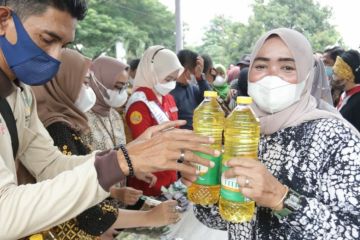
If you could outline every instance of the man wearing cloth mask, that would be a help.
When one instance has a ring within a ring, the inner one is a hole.
[[[50,80],[57,72],[60,64],[58,60],[62,47],[73,41],[77,21],[84,18],[87,7],[85,1],[74,0],[58,1],[13,0],[7,1],[0,8],[1,23],[0,30],[0,74],[0,186],[0,239],[17,239],[52,227],[70,219],[109,196],[109,187],[130,175],[161,170],[175,169],[187,174],[187,179],[192,180],[197,170],[189,165],[176,163],[179,157],[185,161],[197,162],[210,167],[209,162],[196,157],[192,152],[199,150],[209,154],[219,154],[201,146],[201,144],[213,141],[179,130],[156,134],[163,129],[174,126],[180,122],[171,123],[151,129],[142,136],[143,141],[119,147],[122,149],[95,153],[81,157],[64,155],[54,146],[50,136],[40,121],[37,114],[36,102],[28,85],[41,85]],[[22,172],[17,172],[20,161],[39,183],[18,186],[18,178],[24,176]]]
[[[204,74],[202,74],[204,67],[204,60],[196,53],[189,50],[181,50],[177,55],[179,60],[181,64],[185,69],[181,76],[177,80],[175,89],[171,93],[175,100],[179,111],[179,119],[185,120],[188,122],[181,128],[192,130],[193,116],[194,109],[203,101],[204,97],[204,91],[210,90],[210,86],[206,80]]]

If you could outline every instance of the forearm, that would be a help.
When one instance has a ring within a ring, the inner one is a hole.
[[[12,174],[4,175],[4,171],[0,171],[1,186],[0,187],[0,239],[17,239],[49,228],[64,222],[76,216],[86,209],[106,198],[108,194],[99,184],[96,171],[93,165],[93,161],[90,161],[70,171],[65,172],[51,180],[45,181],[36,184],[16,186],[12,181]],[[4,170],[3,166],[0,166],[0,170]]]
[[[116,222],[114,223],[112,227],[115,228],[125,228],[144,227],[152,227],[152,221],[150,215],[150,211],[127,210],[123,209],[119,209],[119,213]]]

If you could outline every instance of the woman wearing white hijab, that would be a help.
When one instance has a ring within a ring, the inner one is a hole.
[[[314,60],[310,43],[303,35],[293,30],[283,28],[270,31],[260,38],[253,50],[249,74],[249,94],[254,100],[253,109],[260,120],[262,133],[259,145],[258,161],[251,159],[233,159],[226,164],[232,168],[224,174],[226,178],[236,177],[242,194],[256,202],[257,210],[251,223],[238,224],[226,223],[217,216],[208,217],[209,208],[197,207],[197,217],[205,224],[212,227],[228,229],[229,239],[340,239],[360,239],[359,219],[360,209],[360,142],[359,133],[339,115],[322,108],[311,94],[314,71]]]
[[[126,108],[126,121],[132,133],[133,140],[140,135],[148,128],[152,126],[157,125],[170,120],[178,120],[178,110],[174,98],[168,93],[176,87],[176,79],[183,73],[183,68],[178,59],[175,53],[161,46],[152,46],[145,51],[138,66],[136,75],[134,80],[133,93],[129,99]],[[178,179],[175,171],[164,171],[155,173],[157,180],[156,184],[151,187],[146,182],[133,178],[128,178],[128,185],[136,189],[142,190],[144,195],[157,196],[161,195],[161,186],[167,187]]]

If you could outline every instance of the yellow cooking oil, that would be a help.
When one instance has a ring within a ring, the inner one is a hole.
[[[260,134],[260,124],[250,106],[252,99],[251,97],[237,97],[237,106],[227,118],[226,117],[224,135],[225,140],[221,171],[222,173],[229,169],[224,163],[233,158],[252,158],[257,160],[258,145]],[[255,203],[241,194],[239,190],[239,186],[235,178],[231,178],[227,179],[223,177],[221,179],[221,185],[219,205],[220,214],[224,220],[235,223],[247,222],[251,220],[253,216],[255,208]]]
[[[200,135],[214,138],[215,142],[209,146],[213,149],[221,151],[222,147],[222,140],[225,117],[222,109],[217,100],[217,93],[214,91],[204,91],[204,99],[200,105],[195,109],[193,117],[193,124],[194,132]],[[197,180],[189,187],[187,192],[189,200],[196,204],[208,205],[217,203],[219,199],[220,185],[220,177],[221,155],[217,157],[197,152],[196,155],[214,162],[216,167],[210,168],[198,164],[196,165],[197,169],[200,173]]]

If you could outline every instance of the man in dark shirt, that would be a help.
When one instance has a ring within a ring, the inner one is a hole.
[[[186,125],[182,126],[182,128],[193,130],[192,122],[193,124],[193,113],[196,107],[201,103],[204,98],[204,91],[211,89],[203,73],[204,66],[204,62],[203,58],[196,53],[189,50],[182,50],[177,54],[180,62],[184,68],[184,72],[177,80],[176,87],[171,93],[175,100],[178,109],[178,113],[179,119],[187,121]]]

